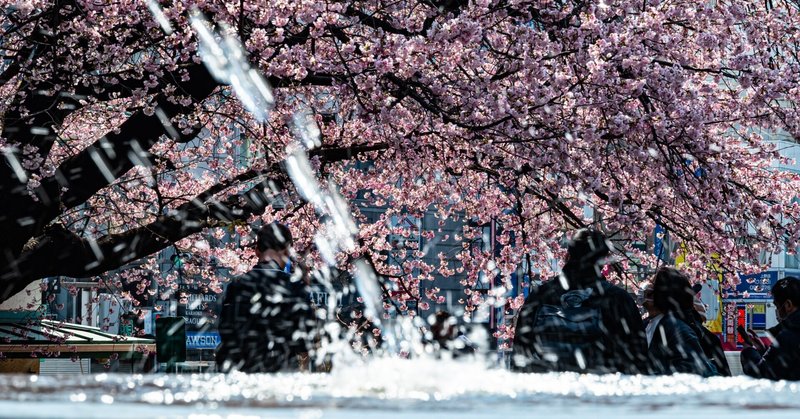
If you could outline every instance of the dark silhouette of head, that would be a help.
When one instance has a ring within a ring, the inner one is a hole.
[[[591,229],[582,229],[577,231],[569,242],[567,251],[568,255],[563,270],[569,282],[574,283],[583,283],[593,281],[601,277],[601,261],[611,253],[613,247],[601,232]]]
[[[256,242],[256,253],[260,260],[271,260],[276,262],[283,268],[289,259],[290,251],[293,241],[292,234],[288,227],[283,224],[277,222],[273,222],[260,228],[257,233]]]
[[[772,291],[773,301],[776,307],[778,318],[782,321],[789,315],[795,312],[800,306],[800,279],[790,276],[781,279],[774,284]]]
[[[669,267],[662,267],[656,272],[653,283],[653,306],[662,313],[667,313],[671,312],[682,315],[689,313],[693,309],[694,295],[695,293],[687,276],[675,268]]]
[[[284,250],[292,245],[293,240],[290,229],[282,223],[274,222],[260,228],[257,234],[256,248],[260,251],[273,250]]]

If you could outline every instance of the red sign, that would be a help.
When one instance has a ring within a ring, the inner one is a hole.
[[[736,316],[736,324],[743,327],[743,328],[747,329],[746,318],[746,312],[744,306],[739,306],[736,311],[737,315]],[[742,345],[744,342],[743,338],[737,333],[737,345]]]

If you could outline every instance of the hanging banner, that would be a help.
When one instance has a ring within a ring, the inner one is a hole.
[[[660,224],[656,224],[654,231],[654,239],[653,254],[659,259],[664,260],[668,260],[668,256],[665,252],[664,241],[666,230]]]
[[[728,348],[736,348],[736,328],[737,324],[736,319],[736,303],[732,302],[724,302],[725,323],[724,321],[725,327],[723,338],[724,345]]]

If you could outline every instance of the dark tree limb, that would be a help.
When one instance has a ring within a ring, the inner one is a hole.
[[[4,284],[5,288],[0,287],[0,302],[24,288],[31,282],[48,276],[90,277],[125,266],[129,262],[151,255],[190,235],[200,232],[206,228],[234,222],[247,221],[251,216],[261,214],[272,202],[276,185],[281,181],[273,182],[281,171],[281,163],[274,163],[267,171],[261,172],[253,170],[247,171],[227,181],[216,184],[194,198],[143,226],[131,229],[123,233],[108,235],[95,240],[80,237],[60,224],[51,224],[27,246],[25,251],[6,266],[0,268],[0,283]],[[347,147],[335,147],[313,150],[310,154],[327,163],[347,160],[360,154],[388,149],[385,143]],[[231,186],[254,180],[260,177],[268,178],[253,185],[248,191],[219,200],[215,196]]]

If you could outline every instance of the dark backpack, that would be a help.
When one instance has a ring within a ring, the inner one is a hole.
[[[544,304],[538,308],[533,320],[532,329],[534,339],[533,370],[544,371],[604,372],[604,351],[609,346],[600,308],[590,303],[602,296],[600,291],[594,288],[588,288],[583,290],[575,290],[566,292],[560,296],[560,305]],[[608,284],[602,282],[602,294],[605,294]]]

